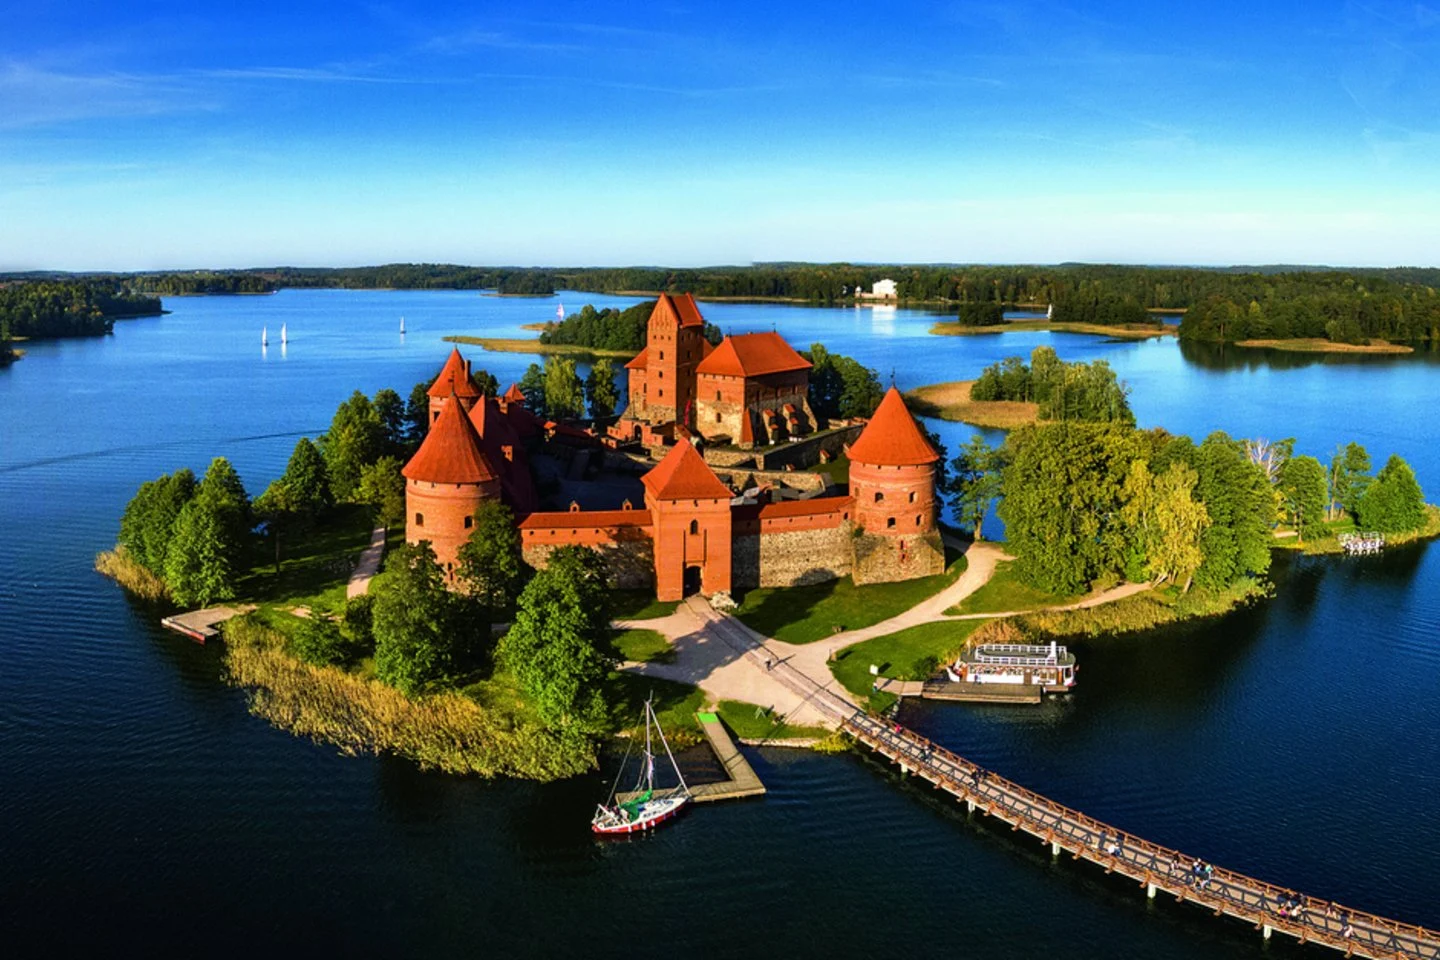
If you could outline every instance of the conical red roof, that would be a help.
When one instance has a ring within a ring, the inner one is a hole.
[[[525,403],[525,397],[523,393],[519,388],[517,383],[512,383],[505,392],[502,397],[507,403]]]
[[[457,395],[452,391],[417,452],[401,471],[410,480],[437,483],[478,484],[496,480],[498,475],[483,451],[481,438],[458,401]]]
[[[847,450],[851,461],[864,464],[886,466],[898,466],[928,464],[939,460],[940,456],[929,443],[919,425],[908,410],[899,391],[893,385],[888,391],[859,437]]]
[[[436,380],[427,391],[428,395],[433,398],[444,398],[450,396],[452,392],[461,397],[469,399],[481,396],[482,392],[470,376],[465,361],[456,347],[450,355]]]
[[[661,462],[640,479],[652,497],[661,500],[696,499],[729,499],[733,497],[731,490],[721,482],[688,440],[681,438]]]

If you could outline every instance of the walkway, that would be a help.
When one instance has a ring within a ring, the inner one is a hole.
[[[348,600],[367,593],[371,581],[378,571],[386,547],[387,529],[384,525],[376,527],[372,532],[370,543],[362,553],[357,565],[351,574],[347,587],[346,595]]]
[[[1061,851],[1137,881],[1152,899],[1159,891],[1253,924],[1267,941],[1276,931],[1353,956],[1375,958],[1440,960],[1440,936],[1426,929],[1318,899],[1213,865],[1202,877],[1190,869],[1200,858],[1154,844],[1073,810],[984,769],[897,724],[869,716],[843,693],[826,671],[821,681],[803,673],[791,662],[773,663],[774,642],[767,644],[737,621],[693,604],[690,609],[705,620],[705,633],[730,647],[739,659],[790,691],[796,698],[882,757],[900,765],[903,772],[918,775],[965,804],[970,811],[980,810],[1047,844],[1056,857]],[[1301,913],[1281,916],[1280,904],[1297,899],[1305,906]]]

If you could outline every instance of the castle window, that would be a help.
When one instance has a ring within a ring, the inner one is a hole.
[[[424,527],[424,517],[422,513],[416,512],[414,520],[416,527]]]
[[[722,422],[722,416],[720,412],[716,412],[715,417],[715,422],[718,423]]]
[[[663,361],[664,359],[664,351],[662,350],[660,351],[659,352],[659,359]]]
[[[658,396],[663,398],[664,394],[663,388],[658,390]]]
[[[874,502],[879,503],[884,501],[884,493],[881,491],[876,491],[874,494]]]
[[[664,372],[664,370],[657,371],[657,378],[659,379],[663,379]]]
[[[915,522],[916,526],[920,526],[922,519],[921,515],[916,515]]]
[[[717,388],[715,397],[716,401],[720,401],[722,398],[721,391]]]
[[[896,525],[896,521],[894,517],[889,517],[891,518],[887,518],[887,528],[894,528]]]
[[[464,529],[471,529],[473,526],[473,516],[467,515],[464,519]]]
[[[909,494],[909,502],[913,504],[916,500],[916,494],[913,490]]]
[[[690,523],[690,528],[689,530],[690,534],[695,535],[699,533],[698,520],[692,519]]]

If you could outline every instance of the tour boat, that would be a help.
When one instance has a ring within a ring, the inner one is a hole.
[[[1077,669],[1075,658],[1066,648],[1052,641],[1049,645],[1014,644],[973,644],[965,649],[957,661],[946,668],[947,679],[954,683],[1038,685],[1048,692],[1066,692],[1074,686]]]
[[[592,820],[592,832],[603,835],[626,835],[647,830],[675,817],[690,800],[690,793],[655,715],[652,701],[645,703],[645,744],[640,764],[639,776],[631,792],[617,796],[616,791],[624,771],[623,760],[607,803],[600,804]],[[659,739],[678,781],[678,787],[655,791],[655,755],[652,749],[655,734]]]

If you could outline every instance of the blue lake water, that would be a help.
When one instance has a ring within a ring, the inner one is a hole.
[[[556,299],[501,299],[467,292],[287,291],[271,296],[166,299],[169,316],[121,322],[111,338],[28,344],[26,359],[0,373],[0,860],[0,931],[12,956],[139,949],[155,955],[513,955],[633,956],[639,949],[722,956],[920,955],[1133,957],[1298,954],[1300,950],[1181,906],[1147,905],[1138,891],[964,818],[949,804],[861,757],[754,751],[765,799],[698,809],[652,839],[596,845],[586,823],[603,786],[598,776],[546,787],[422,774],[405,761],[348,758],[267,727],[219,677],[218,653],[169,634],[89,567],[94,553],[112,544],[120,510],[141,480],[225,454],[255,492],[280,472],[297,436],[317,434],[351,390],[407,389],[439,369],[448,333],[511,336],[554,315]],[[1082,644],[1080,692],[1037,709],[924,706],[909,713],[917,728],[1019,781],[1137,833],[1275,881],[1431,926],[1439,925],[1440,830],[1435,819],[1440,760],[1440,551],[1423,545],[1360,561],[1304,560],[1280,564],[1274,601],[1167,636]],[[1296,437],[1299,449],[1325,458],[1338,442],[1360,440],[1377,460],[1401,452],[1433,495],[1440,487],[1440,370],[1433,356],[1345,358],[1256,354],[1043,333],[934,338],[926,311],[702,303],[706,317],[732,333],[775,328],[799,347],[815,342],[857,357],[903,387],[975,376],[984,365],[1048,342],[1067,360],[1105,358],[1130,385],[1139,423],[1200,437],[1218,428],[1237,436]],[[509,383],[535,358],[471,350],[474,362]],[[634,299],[563,293],[565,308],[634,304]],[[935,424],[953,450],[973,431]]]

